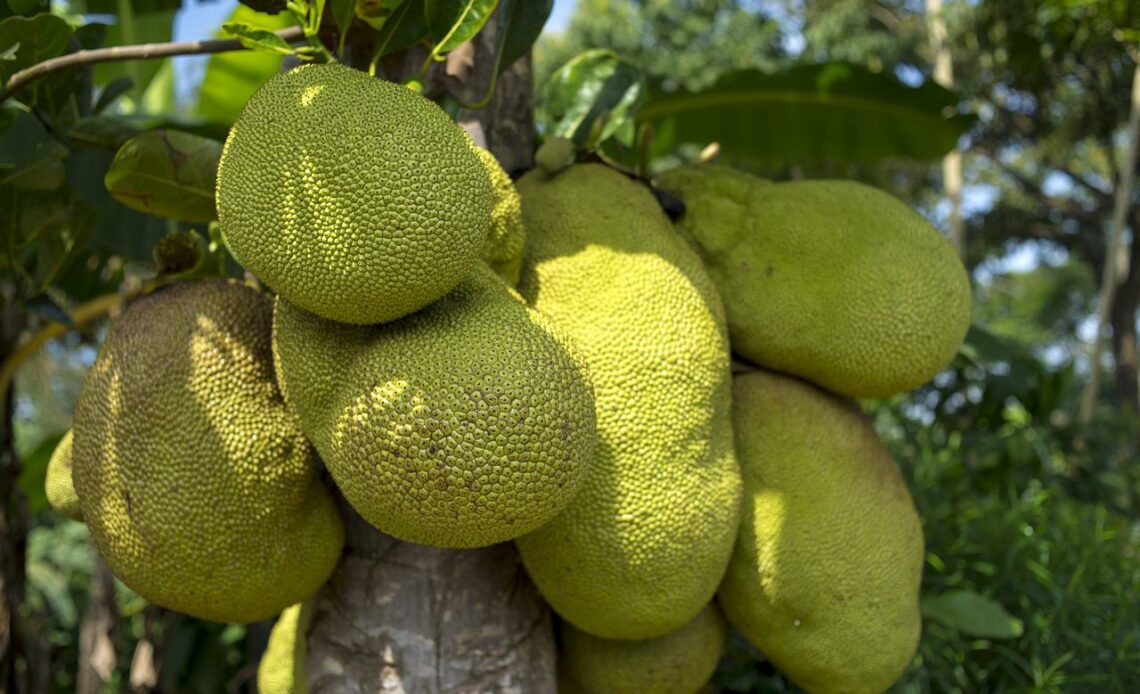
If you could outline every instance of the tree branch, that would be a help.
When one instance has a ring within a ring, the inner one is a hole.
[[[246,50],[237,38],[231,39],[188,41],[184,42],[153,43],[84,50],[56,57],[36,64],[13,74],[0,92],[0,103],[37,80],[57,72],[96,63],[154,59],[180,55],[206,54]],[[291,27],[274,32],[287,43],[293,43],[304,39],[304,31],[299,27]]]

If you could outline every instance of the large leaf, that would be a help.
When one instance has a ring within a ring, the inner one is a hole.
[[[176,131],[159,130],[144,133],[127,141],[119,151],[105,177],[105,185],[115,199],[124,205],[157,216],[193,222],[207,222],[216,218],[214,199],[215,179],[222,145],[214,140]]]
[[[934,619],[967,635],[981,638],[1002,639],[1016,638],[1023,633],[1023,623],[1012,616],[997,602],[968,590],[952,590],[933,597],[924,597],[921,603],[923,613],[926,617]]]
[[[428,27],[425,8],[425,0],[406,0],[385,22],[383,26],[377,34],[376,45],[383,55],[402,50],[424,39],[428,33]]]
[[[196,113],[205,119],[228,126],[236,120],[247,100],[260,85],[280,71],[283,56],[271,53],[248,51],[213,54],[208,61],[198,98]],[[288,12],[272,16],[260,14],[243,5],[238,5],[227,21],[241,23],[270,31],[288,27],[291,22]]]
[[[953,113],[959,98],[954,93],[930,81],[914,89],[891,76],[840,63],[796,67],[770,75],[754,71],[738,71],[724,75],[712,86],[699,92],[654,90],[637,116],[639,121],[653,123],[659,135],[680,142],[703,144],[718,142],[727,154],[766,163],[871,162],[894,156],[923,160],[939,158],[954,147],[960,135],[972,124],[972,117]]]
[[[502,0],[496,28],[496,41],[497,45],[496,58],[497,73],[508,68],[517,60],[525,54],[538,38],[553,8],[553,0]]]
[[[633,114],[644,95],[644,78],[640,70],[609,50],[593,49],[577,55],[556,71],[548,82],[542,118],[543,137],[566,137],[580,147],[593,145],[619,133],[626,142],[632,140]]]
[[[426,17],[433,39],[436,43],[436,52],[442,55],[454,49],[475,36],[483,27],[498,4],[498,0],[426,0],[425,5]]]
[[[73,33],[69,24],[60,17],[49,14],[39,14],[30,18],[15,16],[0,21],[0,54],[5,58],[0,60],[0,83],[6,83],[13,74],[40,62],[63,54]],[[74,77],[74,73],[65,73],[41,79],[32,83],[17,95],[21,102],[54,113],[65,101],[70,84]]]

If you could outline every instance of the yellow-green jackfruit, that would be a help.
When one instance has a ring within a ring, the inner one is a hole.
[[[271,79],[251,97],[226,140],[219,166],[216,197],[220,225],[228,246],[238,261],[292,303],[327,318],[348,323],[369,324],[396,319],[439,299],[472,271],[489,234],[493,201],[491,183],[470,138],[434,103],[400,85],[385,82],[339,64],[305,65]]]
[[[732,450],[730,411],[730,363],[721,304],[697,256],[673,230],[648,188],[603,165],[585,164],[570,167],[552,178],[537,169],[519,180],[528,239],[519,291],[571,336],[589,363],[597,400],[598,447],[581,493],[552,522],[517,541],[526,569],[555,610],[579,629],[605,638],[646,639],[674,631],[692,619],[711,600],[727,563],[737,526],[740,478]]]
[[[745,489],[741,531],[718,598],[730,622],[795,683],[814,694],[870,694],[884,691],[901,676],[915,652],[921,629],[919,594],[924,551],[921,525],[904,482],[867,419],[854,404],[796,379],[761,371],[737,375],[733,386],[734,429]]]
[[[483,255],[484,259],[506,283],[513,287],[518,283],[525,240],[525,235],[521,213],[521,204],[518,193],[511,178],[491,153],[484,148],[476,148],[486,168],[491,181],[495,201],[492,213],[491,231]]]
[[[283,611],[271,630],[267,646],[257,669],[257,685],[259,694],[307,694],[308,690],[305,674],[305,660],[307,656],[306,635],[313,616],[314,606],[311,600],[291,606]]]
[[[326,321],[278,298],[274,340],[279,377],[284,392],[346,499],[370,524],[402,540],[444,547],[480,547],[512,539],[541,525],[562,509],[577,491],[587,471],[595,441],[594,402],[586,368],[568,341],[499,279],[485,264],[443,299],[401,320],[374,326],[354,326]]]
[[[674,632],[648,640],[603,639],[583,632],[563,621],[561,631],[561,651],[558,662],[559,689],[562,694],[695,694],[709,681],[725,648],[728,635],[727,624],[715,604],[709,604],[691,621]]]
[[[82,514],[72,478],[72,431],[68,430],[55,448],[47,466],[45,482],[45,490],[48,503],[56,512],[66,517],[79,521],[83,520]]]
[[[687,208],[678,226],[694,240],[724,298],[734,352],[765,367],[800,376],[835,392],[857,398],[881,397],[909,390],[929,380],[950,361],[960,346],[970,322],[971,298],[968,276],[949,243],[918,214],[887,193],[853,181],[799,181],[775,184],[723,167],[693,164],[663,174],[660,187],[680,197]]]
[[[332,573],[343,544],[344,529],[330,493],[319,480],[319,464],[293,413],[287,410],[274,380],[271,346],[272,300],[242,283],[213,280],[170,285],[130,304],[112,326],[81,391],[73,424],[73,480],[94,544],[116,575],[129,587],[155,604],[198,617],[223,622],[250,622],[268,618],[314,593]]]

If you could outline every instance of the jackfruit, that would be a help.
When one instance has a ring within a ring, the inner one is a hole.
[[[714,672],[727,642],[728,633],[727,624],[715,604],[709,604],[693,620],[674,632],[652,639],[636,641],[599,638],[583,632],[563,621],[561,629],[561,652],[558,662],[559,690],[564,694],[695,694],[708,682]]]
[[[736,449],[744,476],[744,508],[740,534],[717,599],[731,623],[792,681],[814,694],[855,694],[882,692],[900,677],[915,653],[921,629],[919,597],[924,551],[921,525],[904,482],[868,420],[854,404],[801,381],[760,370],[736,376],[733,391]]]
[[[257,689],[260,694],[307,694],[308,690],[305,674],[305,660],[307,655],[306,635],[313,616],[313,601],[307,601],[292,606],[283,611],[271,630],[267,646],[257,669]]]
[[[563,508],[579,488],[588,467],[595,440],[594,399],[585,366],[568,341],[545,318],[529,308],[484,264],[449,295],[423,310],[398,321],[374,326],[351,326],[321,319],[278,298],[274,339],[279,377],[286,397],[348,502],[369,522],[382,531],[405,541],[444,547],[479,547],[510,540],[543,524]]]
[[[402,317],[442,297],[472,271],[489,234],[493,201],[491,183],[470,138],[433,102],[400,85],[385,82],[339,64],[308,64],[272,78],[251,97],[226,140],[219,164],[216,196],[221,232],[236,259],[293,304],[328,319],[368,325]]]
[[[252,622],[270,617],[314,593],[330,575],[342,549],[344,530],[330,492],[319,481],[319,463],[274,382],[271,346],[271,298],[240,283],[212,280],[172,284],[130,304],[112,326],[79,395],[73,426],[73,480],[94,544],[115,574],[129,587],[153,603],[200,618],[224,622]]]
[[[83,520],[82,514],[72,478],[72,431],[68,430],[57,445],[49,461],[46,472],[45,489],[47,500],[52,509],[63,516],[79,521]]]
[[[491,181],[495,203],[492,211],[491,230],[483,254],[483,258],[507,284],[513,287],[518,284],[525,238],[525,234],[521,214],[521,203],[516,189],[512,180],[493,155],[485,149],[476,147],[477,151],[486,168]]]
[[[604,638],[647,639],[676,630],[692,619],[711,600],[728,561],[737,525],[741,481],[732,450],[730,411],[730,363],[721,304],[696,255],[674,231],[648,188],[601,164],[572,166],[553,177],[535,170],[518,181],[528,238],[519,292],[575,339],[591,368],[597,401],[598,445],[583,491],[552,522],[517,541],[526,569],[554,610],[581,630]]]
[[[666,172],[659,181],[661,188],[682,198],[687,209],[677,225],[695,242],[724,298],[734,352],[764,367],[803,377],[836,393],[858,398],[886,396],[916,388],[937,374],[955,355],[970,324],[971,298],[968,275],[948,242],[919,215],[891,195],[854,181],[798,181],[774,184],[722,166],[692,165]]]

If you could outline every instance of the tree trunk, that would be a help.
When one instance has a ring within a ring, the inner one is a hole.
[[[950,203],[949,228],[949,239],[959,256],[965,259],[966,251],[966,226],[961,211],[961,202],[963,175],[962,168],[962,153],[956,149],[943,158],[942,165],[944,189]],[[947,30],[941,0],[926,0],[926,6],[932,55],[934,64],[933,75],[935,82],[951,90],[954,84],[952,58],[947,39]]]
[[[99,694],[110,680],[116,666],[116,636],[118,624],[118,611],[116,601],[114,577],[106,563],[96,552],[92,551],[94,558],[89,600],[80,625],[79,642],[79,666],[76,694]]]
[[[1114,396],[1121,409],[1130,408],[1135,413],[1140,413],[1140,369],[1138,365],[1137,332],[1136,327],[1137,311],[1140,304],[1140,245],[1135,236],[1140,227],[1140,210],[1134,210],[1132,216],[1133,239],[1129,250],[1127,269],[1122,283],[1118,285],[1112,304],[1111,316],[1113,357],[1115,369],[1114,378]]]
[[[1140,152],[1140,63],[1136,64],[1133,75],[1130,116],[1126,132],[1128,149],[1114,192],[1114,208],[1105,251],[1095,334],[1089,349],[1089,375],[1082,395],[1078,417],[1079,423],[1086,426],[1091,422],[1099,392],[1100,382],[1102,349],[1105,329],[1113,314],[1113,303],[1121,288],[1118,273],[1122,251],[1124,247],[1123,230],[1131,203],[1133,179]]]
[[[447,550],[401,542],[376,531],[342,501],[347,530],[345,553],[331,580],[320,595],[307,638],[306,678],[311,692],[513,692],[542,694],[555,691],[555,650],[550,612],[523,570],[514,547],[509,543],[476,550]],[[460,121],[478,143],[487,147],[510,172],[530,168],[533,149],[533,119],[531,64],[528,55],[499,77],[491,102],[483,109],[462,111]],[[434,88],[444,87],[463,103],[478,103],[489,87],[495,16],[467,51],[468,62],[450,61],[445,74],[433,69]]]

